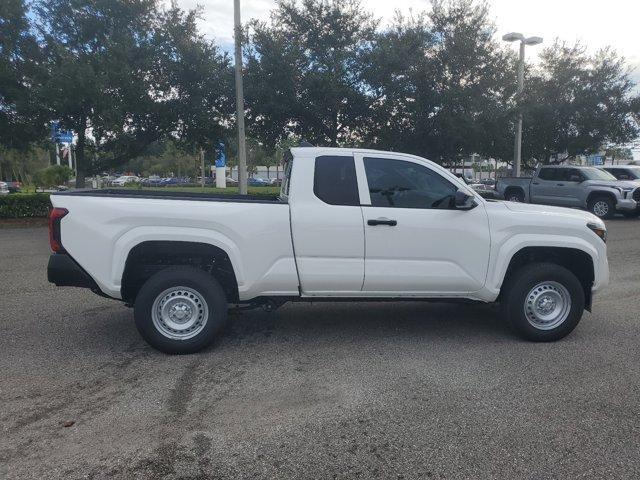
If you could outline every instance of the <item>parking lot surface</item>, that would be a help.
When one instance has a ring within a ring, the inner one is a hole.
[[[492,306],[408,303],[338,303],[290,304],[273,313],[251,311],[233,315],[229,326],[213,347],[193,356],[168,356],[150,349],[136,333],[131,309],[82,289],[56,288],[46,282],[47,234],[45,227],[0,229],[0,309],[3,329],[0,338],[0,478],[191,479],[218,478],[598,478],[640,478],[640,220],[619,219],[608,222],[611,284],[571,336],[557,343],[533,344],[515,339]]]

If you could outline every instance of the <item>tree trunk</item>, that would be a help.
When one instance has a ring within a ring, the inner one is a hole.
[[[85,181],[87,168],[86,163],[85,151],[86,141],[86,130],[87,120],[85,116],[81,116],[78,127],[78,139],[76,147],[76,188],[85,188]]]

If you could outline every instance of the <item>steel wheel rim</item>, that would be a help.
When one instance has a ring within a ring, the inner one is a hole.
[[[163,336],[176,340],[187,340],[199,334],[205,328],[209,315],[208,306],[202,295],[191,287],[177,286],[165,290],[156,297],[152,307],[152,320],[155,327]]]
[[[600,217],[605,216],[608,214],[609,210],[609,206],[607,202],[601,200],[594,203],[593,210],[596,215]]]
[[[547,281],[538,284],[531,289],[525,298],[524,311],[526,317],[530,325],[539,330],[550,330],[559,326],[567,319],[571,310],[571,297],[567,288],[557,282],[551,281]]]

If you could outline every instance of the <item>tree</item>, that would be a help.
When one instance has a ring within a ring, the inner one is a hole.
[[[233,72],[228,54],[220,52],[215,44],[207,40],[198,32],[196,23],[198,10],[184,11],[174,4],[166,11],[159,14],[159,25],[151,44],[157,56],[155,62],[164,72],[162,90],[171,94],[167,105],[175,123],[173,134],[182,148],[195,153],[201,148],[212,150],[227,133],[224,124],[228,123],[235,107]]]
[[[597,152],[606,145],[627,143],[638,136],[640,130],[633,118],[633,100],[631,96],[634,87],[623,60],[612,50],[604,49],[591,56],[581,44],[570,45],[557,41],[541,53],[539,66],[527,80],[522,100],[524,112],[523,159],[530,164],[537,162],[546,163],[560,161],[568,157]]]
[[[27,14],[27,7],[24,0],[3,0],[0,5],[0,146],[10,149],[25,150],[33,142],[41,139],[45,132],[45,126],[40,108],[32,92],[41,80],[42,74],[40,52],[36,40],[31,32]]]
[[[252,133],[270,149],[291,134],[296,134],[314,143],[334,146],[358,141],[358,132],[368,116],[369,97],[361,80],[361,56],[374,38],[376,23],[368,13],[364,12],[358,0],[303,0],[300,4],[293,0],[281,0],[272,15],[271,23],[257,22],[252,23],[251,46],[247,52],[246,94],[248,109],[248,120]]]
[[[474,4],[471,0],[439,1],[434,2],[432,11],[427,15],[404,17],[397,15],[390,29],[380,33],[370,55],[365,77],[375,96],[373,103],[375,114],[374,122],[368,133],[369,141],[380,148],[407,151],[428,157],[436,161],[454,162],[471,153],[480,153],[492,156],[502,156],[509,142],[510,132],[509,100],[515,88],[512,78],[513,62],[493,39],[494,26],[489,22],[487,4]]]
[[[152,143],[167,138],[175,138],[191,144],[201,143],[205,132],[217,137],[222,120],[217,99],[226,86],[217,84],[228,68],[228,60],[196,32],[195,12],[183,12],[173,4],[166,12],[159,9],[156,0],[37,0],[38,27],[43,40],[49,74],[49,78],[39,91],[42,103],[48,106],[51,118],[60,119],[62,126],[76,131],[77,187],[83,187],[86,174],[107,167],[114,167],[143,153],[146,147]],[[91,136],[96,148],[97,165],[86,157],[87,133]]]

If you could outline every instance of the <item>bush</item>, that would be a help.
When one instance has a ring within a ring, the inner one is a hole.
[[[68,166],[60,165],[53,165],[35,173],[33,179],[36,186],[47,187],[54,187],[65,184],[73,176],[74,172]]]
[[[15,194],[0,196],[0,218],[14,218],[37,217],[47,217],[50,206],[49,194],[41,193],[34,193],[32,194]]]

